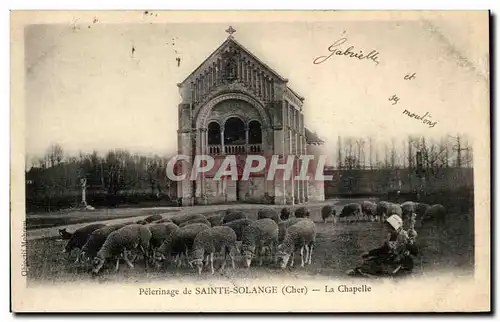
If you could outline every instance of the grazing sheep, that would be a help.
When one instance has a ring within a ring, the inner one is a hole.
[[[166,239],[160,247],[156,250],[155,256],[157,261],[166,260],[172,256],[176,256],[176,261],[178,266],[182,265],[181,256],[184,255],[187,260],[193,244],[196,237],[198,233],[204,230],[210,229],[210,227],[204,224],[198,223],[193,223],[195,224],[190,224],[176,230],[171,236],[171,238]]]
[[[334,218],[333,219],[334,224],[336,221],[336,213],[335,209],[331,206],[330,205],[326,205],[322,207],[321,212],[322,218],[324,222],[325,223],[326,223],[328,218],[330,217]]]
[[[244,228],[248,226],[253,221],[249,219],[237,219],[239,220],[234,220],[222,225],[222,226],[226,226],[231,228],[235,231],[237,238],[238,242],[242,240],[242,238]]]
[[[376,221],[377,213],[377,204],[373,202],[369,201],[362,201],[361,206],[363,214],[365,215],[368,220],[372,221]]]
[[[421,224],[423,227],[423,225],[433,221],[437,223],[435,224],[441,225],[445,224],[446,220],[446,210],[444,206],[440,204],[434,204],[428,208],[421,220]]]
[[[152,235],[150,242],[150,248],[151,258],[155,257],[154,256],[155,250],[161,246],[165,240],[169,239],[173,233],[174,234],[177,231],[179,227],[172,222],[167,223],[152,223],[146,226],[150,231]]]
[[[395,214],[402,218],[402,210],[400,206],[396,204],[385,201],[380,201],[377,206],[377,215],[382,223],[383,222],[384,222],[386,218],[387,218],[393,214]]]
[[[92,232],[84,246],[82,248],[80,255],[81,261],[92,259],[95,257],[109,235],[113,232],[126,226],[126,224],[114,224],[112,225],[105,226]]]
[[[224,216],[222,221],[223,223],[224,224],[231,221],[239,219],[246,219],[247,217],[247,216],[244,212],[240,211],[231,210],[227,210]]]
[[[144,225],[148,224],[148,222],[144,220],[139,220],[135,222],[135,224]]]
[[[291,212],[289,208],[285,207],[281,210],[280,217],[280,218],[282,221],[287,220],[290,218]]]
[[[58,229],[58,232],[62,239],[65,240],[71,239],[71,238],[73,234],[72,234],[68,232],[67,232],[66,228],[62,229]]]
[[[270,218],[270,219],[274,220],[278,225],[280,221],[281,221],[280,216],[274,209],[268,208],[263,208],[258,211],[258,219]]]
[[[77,249],[79,250],[84,246],[92,232],[107,225],[104,224],[90,224],[79,229],[75,230],[65,247],[62,253],[68,253],[69,257],[73,249]],[[75,263],[78,263],[80,258],[79,253],[76,258]]]
[[[298,218],[309,218],[310,214],[310,212],[307,208],[303,207],[300,207],[295,210],[295,217]]]
[[[415,212],[417,215],[417,221],[421,219],[429,208],[430,206],[429,204],[423,203],[416,203],[416,207]]]
[[[402,210],[403,228],[406,229],[409,227],[410,221],[412,216],[416,211],[416,204],[411,201],[407,201],[403,203],[400,206]]]
[[[190,224],[199,223],[205,224],[210,227],[211,227],[211,223],[205,218],[197,217],[195,218],[187,221],[180,224],[179,227],[183,227]]]
[[[214,253],[224,253],[224,258],[220,270],[224,270],[226,262],[227,254],[231,257],[232,268],[235,269],[234,255],[237,251],[236,241],[238,240],[235,232],[232,228],[225,226],[219,226],[204,230],[198,233],[194,241],[192,249],[192,259],[191,263],[198,269],[198,274],[201,274],[203,266],[203,260],[206,255],[206,264],[210,263],[211,273],[214,274],[213,257]]]
[[[119,261],[121,254],[129,267],[133,268],[134,266],[128,257],[128,253],[126,252],[139,248],[144,257],[146,268],[148,267],[148,256],[147,251],[149,248],[150,241],[152,234],[147,226],[138,224],[134,225],[129,225],[121,228],[113,232],[109,235],[99,251],[93,261],[93,268],[92,273],[97,275],[107,259],[117,258],[115,272],[119,269]]]
[[[142,220],[146,221],[148,223],[153,223],[151,222],[157,221],[163,219],[163,216],[159,214],[156,214],[148,216]]]
[[[278,224],[279,229],[278,238],[278,244],[282,243],[284,239],[286,234],[286,230],[291,226],[298,222],[303,220],[307,220],[307,218],[299,218],[293,217],[295,218],[291,218],[285,221],[280,222],[279,226]]]
[[[362,212],[361,204],[357,203],[349,203],[343,207],[341,213],[340,212],[339,218],[345,218],[349,224],[351,222],[351,218],[353,218],[353,221],[358,221],[361,216]]]
[[[175,224],[179,226],[181,224],[188,221],[198,218],[204,218],[206,217],[200,214],[184,214],[182,215],[178,215],[173,217],[172,220]]]
[[[278,225],[274,220],[267,218],[254,221],[243,229],[241,252],[245,260],[245,266],[249,268],[253,258],[263,254],[265,247],[269,247],[272,254],[275,254],[275,250],[277,246],[278,238]],[[261,255],[259,265],[262,265],[263,258]]]
[[[288,228],[283,243],[278,246],[278,261],[282,269],[286,267],[291,256],[291,261],[290,266],[293,266],[294,260],[294,254],[296,250],[300,250],[301,258],[301,267],[304,267],[304,264],[312,264],[312,252],[316,236],[316,225],[310,220],[301,220]],[[304,248],[306,253],[304,262]]]
[[[213,214],[211,215],[206,217],[206,218],[210,223],[212,227],[219,226],[220,226],[223,224],[223,220],[224,214]]]

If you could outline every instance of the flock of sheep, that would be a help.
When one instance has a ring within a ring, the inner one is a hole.
[[[122,258],[130,268],[141,254],[146,269],[152,266],[158,269],[171,263],[181,266],[185,264],[201,274],[204,267],[208,266],[214,275],[214,256],[223,256],[220,269],[224,270],[228,255],[234,270],[235,266],[235,256],[241,255],[245,267],[250,267],[256,260],[261,266],[265,258],[273,265],[283,268],[294,265],[294,254],[300,252],[301,267],[311,263],[316,234],[316,225],[310,218],[310,211],[304,207],[296,209],[293,216],[288,208],[283,208],[280,213],[270,208],[264,208],[258,211],[257,219],[251,220],[244,211],[228,210],[223,213],[213,214],[189,214],[177,215],[167,219],[160,215],[152,215],[140,221],[117,224],[91,224],[70,233],[63,229],[58,231],[63,238],[68,240],[63,252],[71,255],[74,249],[80,250],[74,263],[92,263],[92,274],[98,274],[106,263],[115,263],[115,272],[118,268]],[[388,216],[396,214],[402,217],[404,221],[408,214],[413,214],[412,221],[419,217],[422,223],[430,218],[439,219],[444,216],[444,207],[440,205],[431,206],[419,203],[407,202],[400,205],[383,201],[376,204],[368,201],[347,204],[338,215],[331,205],[325,205],[320,212],[325,223],[331,217],[334,223],[341,217],[348,222],[358,221],[364,218],[373,221],[378,220],[382,221]]]

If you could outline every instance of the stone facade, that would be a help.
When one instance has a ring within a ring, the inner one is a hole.
[[[286,160],[287,155],[299,156],[308,153],[308,140],[304,123],[303,107],[304,99],[287,86],[288,80],[282,77],[259,60],[231,36],[178,86],[182,100],[178,108],[179,121],[178,138],[178,153],[191,156],[193,161],[195,155],[209,154],[216,159],[216,164],[220,164],[226,155],[236,155],[238,162],[238,173],[240,174],[247,156],[253,154],[263,155],[269,158],[273,155],[277,155]],[[189,176],[178,184],[178,193],[183,205],[224,203],[235,202],[290,204],[302,203],[310,200],[324,200],[323,181],[319,182],[312,179],[308,182],[292,180],[286,181],[278,177],[271,181],[265,179],[265,172],[255,174],[247,180],[213,179],[214,172],[201,175],[195,180],[190,180]]]

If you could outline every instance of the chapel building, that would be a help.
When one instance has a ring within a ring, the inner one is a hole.
[[[178,86],[182,100],[178,108],[179,123],[178,136],[178,154],[187,155],[194,159],[195,155],[207,154],[215,158],[216,164],[220,164],[226,155],[236,155],[238,164],[238,174],[241,175],[246,156],[254,154],[263,155],[269,160],[272,155],[278,155],[285,161],[288,155],[296,155],[311,154],[309,146],[323,144],[322,140],[304,127],[304,98],[287,86],[288,81],[268,66],[237,41],[233,35],[235,29],[228,27],[229,37],[197,68]],[[182,181],[178,182],[178,195],[183,206],[198,204],[216,204],[236,202],[253,203],[292,204],[324,200],[324,183],[311,177],[309,181],[287,180],[277,176],[274,180],[266,180],[266,171],[250,175],[249,180],[232,180],[228,178],[214,180],[214,172],[202,174],[195,180],[190,180],[189,175]]]

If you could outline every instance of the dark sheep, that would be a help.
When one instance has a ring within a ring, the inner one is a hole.
[[[421,224],[422,226],[431,222],[435,222],[438,225],[444,225],[446,222],[446,210],[444,206],[440,204],[434,204],[428,208],[421,220]]]
[[[72,235],[65,247],[63,253],[71,254],[72,250],[76,248],[76,249],[80,250],[84,246],[92,232],[107,225],[105,224],[91,224],[76,230]],[[79,263],[80,255],[78,254],[75,263]]]
[[[239,219],[246,219],[247,217],[247,216],[244,212],[240,211],[228,210],[224,216],[222,221],[223,223],[224,224],[231,221]]]
[[[62,229],[59,229],[58,232],[61,237],[63,240],[67,240],[71,239],[71,238],[73,234],[68,232],[67,232],[66,228]]]
[[[172,222],[167,223],[152,223],[147,226],[152,234],[150,242],[150,248],[152,252],[161,246],[163,242],[167,239],[169,239],[172,234],[176,232],[179,227]]]
[[[258,219],[260,219],[269,218],[273,220],[278,224],[281,222],[280,216],[274,209],[268,208],[263,208],[258,211]]]
[[[341,218],[346,218],[349,223],[351,222],[351,218],[353,218],[353,221],[358,221],[361,216],[362,212],[361,204],[357,203],[349,203],[343,207],[341,212],[339,216]]]
[[[417,215],[417,221],[421,219],[429,208],[430,208],[430,205],[425,203],[416,203],[415,212]]]
[[[310,216],[310,212],[307,208],[303,207],[300,207],[295,210],[295,217],[298,218],[309,218]]]
[[[87,260],[92,259],[95,257],[109,235],[113,232],[126,226],[127,224],[115,224],[106,226],[96,230],[92,232],[84,246],[82,248],[80,255],[82,261],[86,259]]]
[[[326,223],[328,218],[330,217],[334,218],[333,219],[334,224],[336,221],[336,213],[335,209],[331,206],[330,205],[326,205],[322,207],[321,212],[322,218],[324,222],[325,223]]]
[[[135,222],[135,224],[144,225],[148,224],[148,222],[144,220],[139,220]]]
[[[280,218],[282,221],[287,220],[290,218],[291,212],[289,208],[285,207],[281,210],[280,217]]]
[[[237,238],[238,241],[241,241],[244,228],[249,225],[252,221],[253,220],[245,219],[236,219],[238,220],[234,220],[222,225],[222,226],[226,226],[231,228],[235,231]]]

